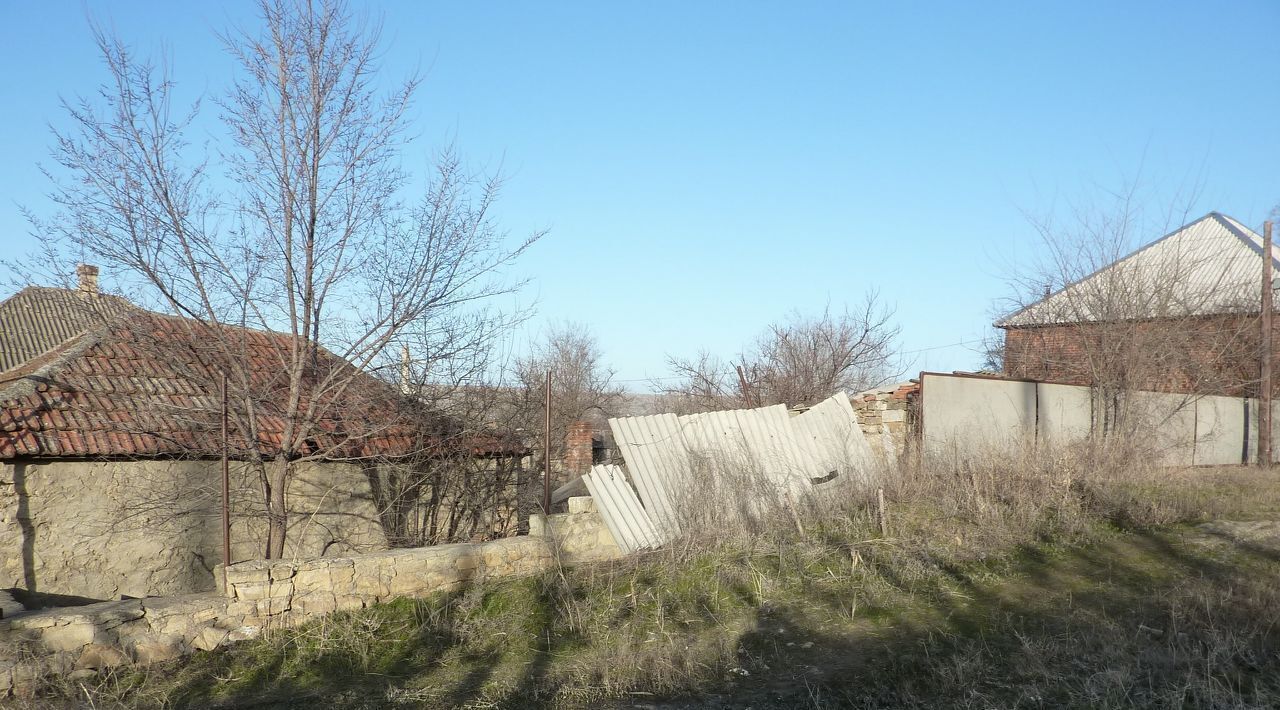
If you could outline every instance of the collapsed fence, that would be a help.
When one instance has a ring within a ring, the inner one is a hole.
[[[623,553],[658,547],[680,536],[691,525],[750,523],[778,513],[794,515],[798,509],[838,490],[873,489],[884,460],[874,456],[847,395],[840,393],[805,411],[788,411],[785,405],[680,416],[667,414],[610,419],[609,424],[624,465],[595,465],[582,479]],[[1030,451],[1069,447],[1090,441],[1139,439],[1151,463],[1167,466],[1206,466],[1256,463],[1259,402],[1254,398],[1143,391],[1108,392],[1085,386],[971,374],[925,373],[910,391],[909,448],[931,457],[961,458],[997,451]],[[1280,437],[1280,426],[1273,425],[1273,438]],[[1271,420],[1280,425],[1280,412]],[[691,522],[690,513],[703,517]]]
[[[596,465],[582,478],[623,552],[656,547],[677,537],[689,524],[692,510],[718,521],[751,522],[777,510],[794,511],[816,493],[834,490],[848,484],[870,484],[875,468],[873,453],[860,428],[849,398],[842,392],[802,412],[789,412],[785,405],[685,415],[666,414],[610,419],[609,424],[626,466]]]

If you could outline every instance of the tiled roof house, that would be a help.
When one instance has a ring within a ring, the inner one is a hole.
[[[19,457],[116,457],[161,456],[214,457],[220,455],[220,371],[202,357],[197,342],[206,328],[172,317],[142,312],[127,312],[94,326],[0,376],[0,459]],[[413,452],[420,443],[410,423],[396,411],[394,387],[361,373],[351,373],[354,381],[343,393],[342,406],[321,406],[320,432],[311,434],[301,453],[323,453],[334,458],[396,457]],[[236,333],[243,368],[255,398],[258,450],[270,457],[279,449],[285,429],[283,405],[288,383],[280,358],[289,351],[288,336],[249,330]],[[319,366],[324,369],[351,367],[328,353],[322,353]],[[231,445],[233,453],[242,449],[238,435]]]
[[[241,328],[222,329],[137,308],[126,301],[96,293],[96,270],[82,268],[80,289],[26,288],[0,304],[0,561],[0,589],[8,587],[98,599],[196,591],[212,586],[212,565],[221,558],[220,506],[221,372],[247,380],[255,408],[256,450],[269,458],[278,451],[285,431],[286,358],[291,344],[288,335]],[[362,372],[335,355],[321,349],[307,376],[341,375],[350,385],[317,406],[319,425],[291,450],[307,457],[288,484],[289,527],[286,555],[303,557],[385,548],[386,478],[407,452],[465,454],[497,459],[521,455],[503,440],[462,439],[446,420],[407,416],[395,386]],[[261,476],[242,454],[247,448],[233,424],[229,439],[232,467],[232,559],[260,557],[264,535]],[[208,344],[233,342],[232,352]]]
[[[26,358],[0,374],[0,460],[18,457],[122,457],[157,456],[216,457],[220,455],[220,370],[215,363],[218,355],[202,345],[217,338],[207,326],[189,320],[142,311],[119,299],[60,289],[26,289],[0,305],[0,320],[21,323],[20,331],[0,338],[6,351]],[[342,391],[342,406],[320,406],[320,433],[311,432],[302,453],[320,453],[342,459],[405,455],[424,445],[409,422],[395,408],[395,388],[366,374],[350,372],[351,385]],[[229,329],[221,341],[233,343],[238,366],[254,395],[258,450],[269,456],[280,446],[285,429],[282,406],[289,382],[281,361],[291,346],[287,335],[247,329]],[[322,349],[313,378],[352,366]],[[33,357],[27,354],[42,347],[46,349]],[[233,453],[243,447],[232,442]]]

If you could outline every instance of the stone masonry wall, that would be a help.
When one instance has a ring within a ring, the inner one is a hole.
[[[495,578],[525,576],[549,568],[554,561],[552,549],[542,537],[522,536],[480,544],[460,543],[424,548],[390,550],[378,553],[339,558],[324,558],[302,561],[260,560],[235,564],[226,570],[227,593],[231,601],[229,613],[293,623],[337,610],[355,609],[401,597],[423,596],[442,591],[457,591],[469,583]]]
[[[622,553],[600,514],[596,511],[594,499],[589,496],[568,498],[568,514],[554,514],[548,517],[537,513],[530,516],[530,535],[542,537],[550,536],[555,547],[563,559],[575,562],[614,559],[620,557]]]
[[[906,450],[910,437],[910,399],[919,390],[916,383],[904,383],[851,395],[851,402],[860,425],[873,450],[888,463],[894,463],[900,460]]]
[[[31,694],[46,675],[81,673],[93,674],[110,667],[170,660],[196,650],[209,650],[260,635],[264,629],[298,624],[337,610],[357,609],[399,597],[423,597],[442,591],[457,591],[478,581],[531,575],[563,563],[619,556],[615,543],[598,532],[605,527],[598,513],[585,511],[580,501],[575,512],[553,516],[541,529],[555,531],[558,540],[542,536],[522,536],[481,543],[465,543],[304,560],[253,560],[218,569],[220,587],[226,591],[180,596],[125,600],[18,614],[0,621],[0,696]]]

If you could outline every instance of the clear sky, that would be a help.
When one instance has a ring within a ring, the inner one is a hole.
[[[551,230],[519,268],[533,280],[523,299],[537,301],[540,320],[576,320],[590,326],[623,381],[665,375],[666,353],[691,354],[700,347],[730,355],[768,323],[790,312],[857,301],[869,287],[896,308],[909,370],[976,369],[995,300],[1006,295],[1009,268],[1033,256],[1037,239],[1023,212],[1043,212],[1092,185],[1114,186],[1139,174],[1152,203],[1168,203],[1194,185],[1198,214],[1217,209],[1256,227],[1280,201],[1280,44],[1280,2],[1081,2],[994,3],[386,2],[366,6],[385,22],[384,68],[394,78],[421,67],[427,79],[414,119],[422,141],[406,165],[425,170],[430,150],[453,139],[474,166],[503,166],[510,179],[498,216],[512,234]],[[90,40],[86,12],[107,23],[140,52],[169,51],[176,78],[191,95],[218,93],[232,70],[213,32],[254,18],[252,6],[239,2],[0,2],[0,55],[7,70],[0,84],[0,243],[6,253],[30,251],[36,243],[19,207],[48,214],[47,184],[36,166],[48,157],[48,123],[63,124],[58,98],[91,93],[105,75]]]

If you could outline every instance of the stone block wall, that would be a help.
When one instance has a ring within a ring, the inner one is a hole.
[[[421,597],[443,591],[456,591],[471,583],[489,579],[524,576],[550,568],[554,562],[553,552],[545,539],[530,536],[503,539],[480,544],[462,543],[423,548],[401,549],[341,558],[322,558],[303,561],[260,560],[236,564],[224,571],[230,613],[265,619],[277,618],[290,623],[345,609],[355,609],[401,597]]]
[[[918,383],[909,382],[867,391],[853,395],[850,399],[861,428],[873,450],[888,463],[897,463],[907,450],[913,434],[912,404],[919,389]]]
[[[137,663],[144,664],[175,659],[194,650],[211,650],[227,643],[256,637],[262,630],[261,620],[228,612],[229,600],[215,592],[182,596],[126,600],[19,614],[10,619],[0,620],[0,700],[9,695],[31,695],[45,676],[84,672],[92,674],[104,669]]]
[[[106,602],[77,607],[25,612],[0,620],[0,697],[32,693],[44,676],[80,672],[93,673],[110,667],[170,660],[196,650],[213,650],[226,644],[259,636],[265,629],[301,623],[338,610],[352,610],[401,597],[425,597],[441,591],[457,591],[480,581],[533,575],[562,563],[606,559],[621,555],[599,516],[586,501],[572,500],[570,513],[539,520],[539,535],[508,538],[482,543],[464,543],[303,560],[254,560],[216,568],[218,592]]]
[[[594,505],[594,500],[589,496],[568,498],[569,513],[549,515],[535,514],[530,516],[530,536],[549,537],[562,559],[569,562],[606,560],[621,557],[622,553]]]

